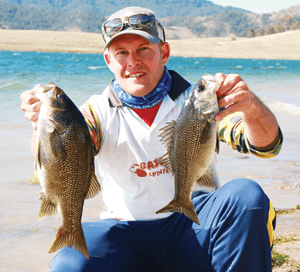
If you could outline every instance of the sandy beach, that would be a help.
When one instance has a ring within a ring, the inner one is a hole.
[[[29,185],[25,174],[18,180],[5,180],[0,184],[0,188],[3,193],[0,212],[1,219],[0,224],[0,271],[15,271],[19,272],[48,271],[48,263],[56,255],[47,253],[50,246],[60,225],[60,218],[46,218],[39,222],[37,217],[41,202],[37,200],[41,189],[40,185]],[[172,56],[230,58],[284,59],[291,60],[300,60],[300,30],[256,38],[212,38],[172,40],[168,40],[172,48],[171,52]],[[0,29],[0,50],[19,51],[62,52],[94,53],[102,55],[104,43],[101,34],[74,32],[65,32],[22,30],[4,30]],[[277,224],[275,234],[277,240],[274,250],[290,257],[288,264],[272,269],[276,272],[289,271],[300,272],[300,209],[295,209],[300,203],[300,191],[293,190],[292,186],[285,186],[268,185],[262,186],[277,211],[286,211],[277,214]],[[24,154],[20,154],[20,146],[11,144],[7,142],[2,143],[6,152],[0,159],[0,164],[5,168],[5,162],[10,160],[18,152],[20,157],[15,163],[20,163],[32,165],[29,147],[29,140],[31,133],[31,125],[25,122],[18,124],[11,124],[13,132],[18,132],[17,138],[28,139],[28,146],[23,148]],[[85,201],[84,211],[82,221],[98,221],[100,212],[104,207],[100,193],[97,197]],[[296,161],[283,166],[287,173],[292,171],[286,167],[295,169],[298,173],[300,163]],[[239,160],[244,160],[246,156],[233,154],[232,158]],[[222,147],[221,152],[225,156],[227,147]],[[0,124],[0,128],[7,129],[7,124]],[[228,158],[220,157],[220,163]]]
[[[171,46],[171,56],[200,57],[227,58],[285,59],[290,60],[300,60],[300,30],[295,30],[282,33],[253,38],[211,38],[172,40],[168,40]],[[101,34],[77,32],[62,32],[48,31],[26,30],[2,30],[0,32],[0,50],[23,51],[60,52],[98,53],[103,53],[104,42]]]

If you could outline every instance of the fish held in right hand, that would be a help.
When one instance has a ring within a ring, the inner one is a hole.
[[[219,146],[218,133],[218,123],[214,119],[219,110],[216,92],[218,85],[214,77],[210,75],[204,75],[200,81],[195,86],[186,100],[181,112],[176,121],[169,122],[167,126],[162,129],[161,140],[165,145],[168,151],[162,157],[156,160],[161,164],[165,164],[165,167],[174,175],[175,189],[175,194],[173,200],[165,207],[155,213],[172,212],[176,212],[183,213],[193,221],[200,225],[200,223],[194,208],[191,198],[194,187],[197,183],[202,186],[216,188],[212,179],[212,174],[209,168],[214,156],[215,151],[218,151]]]

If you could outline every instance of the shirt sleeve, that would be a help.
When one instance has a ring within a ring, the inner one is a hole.
[[[93,107],[91,103],[85,103],[84,105],[80,107],[80,109],[84,117],[90,132],[94,147],[94,153],[95,155],[99,152],[101,144],[102,134],[101,125],[97,114]]]
[[[261,158],[271,158],[276,156],[280,151],[282,146],[283,138],[282,132],[279,127],[279,138],[278,142],[272,150],[266,151],[258,151],[248,140],[245,131],[245,126],[240,112],[237,112],[226,117],[221,121],[219,123],[219,139],[224,142],[231,146],[235,150],[241,153],[249,153]]]

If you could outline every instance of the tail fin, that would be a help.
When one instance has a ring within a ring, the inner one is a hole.
[[[64,247],[67,247],[72,248],[75,243],[75,249],[78,251],[88,259],[89,259],[89,255],[86,243],[84,236],[83,230],[81,226],[80,227],[79,231],[76,233],[70,233],[65,230],[63,226],[58,230],[58,231],[55,238],[50,247],[48,253],[51,253],[56,251]]]
[[[160,213],[169,212],[176,212],[183,213],[194,222],[199,225],[200,225],[200,223],[197,215],[194,208],[192,201],[190,201],[187,203],[181,204],[176,201],[177,200],[172,200],[168,205],[161,209],[156,212],[156,214]]]

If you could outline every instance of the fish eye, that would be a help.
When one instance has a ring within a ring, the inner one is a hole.
[[[199,85],[197,90],[199,94],[200,93],[203,92],[204,88],[201,84],[200,87]]]
[[[66,96],[61,93],[60,92],[57,96],[58,99],[60,100],[64,100],[65,97]]]

